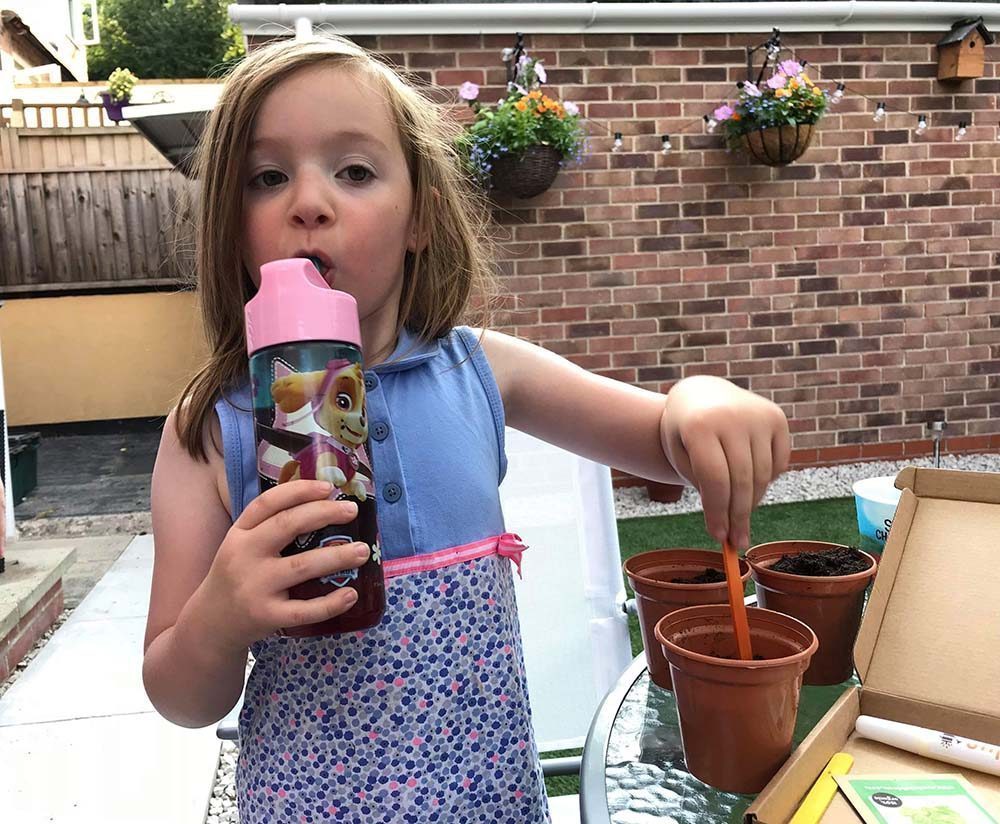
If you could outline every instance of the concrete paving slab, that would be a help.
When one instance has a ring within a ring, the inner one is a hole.
[[[86,621],[110,618],[145,618],[147,614],[153,558],[153,537],[148,535],[135,538],[94,586],[84,600],[80,603],[71,619]]]
[[[3,766],[3,820],[24,824],[204,824],[221,747],[211,728],[192,730],[176,727],[154,713],[0,727],[0,762]]]
[[[55,633],[24,672],[0,700],[0,727],[82,718],[152,711],[152,706],[145,694],[141,679],[142,645],[146,618],[117,618],[98,620],[78,620],[75,612]]]
[[[65,603],[68,608],[75,608],[102,577],[132,541],[133,535],[111,535],[107,536],[52,538],[33,540],[22,539],[10,544],[10,552],[13,557],[24,555],[29,558],[33,552],[40,551],[75,549],[74,561],[63,571],[63,584]],[[0,578],[0,582],[5,582],[7,578]]]

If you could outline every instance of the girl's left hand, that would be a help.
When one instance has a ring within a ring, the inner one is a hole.
[[[763,495],[769,483],[787,468],[790,450],[788,424],[784,413],[776,404],[720,378],[709,376],[695,376],[679,381],[668,393],[660,431],[663,450],[674,469],[700,492],[708,533],[719,541],[727,540],[738,550],[746,550],[749,546],[750,512]]]

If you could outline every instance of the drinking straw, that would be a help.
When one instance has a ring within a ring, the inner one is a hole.
[[[729,598],[737,644],[738,654],[742,660],[753,660],[747,614],[744,599],[744,585],[740,575],[738,554],[728,541],[722,541],[724,567]]]

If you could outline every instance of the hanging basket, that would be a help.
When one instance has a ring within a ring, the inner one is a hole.
[[[560,168],[561,155],[555,148],[545,145],[529,146],[520,156],[504,155],[494,161],[492,172],[492,184],[496,190],[509,193],[519,198],[525,199],[534,197],[546,191],[552,184]]]
[[[795,126],[777,126],[759,129],[742,135],[740,139],[744,150],[760,162],[770,166],[779,166],[786,165],[801,157],[811,144],[816,124],[800,124]]]
[[[124,119],[122,111],[123,107],[129,104],[130,98],[128,97],[114,101],[109,94],[101,92],[100,97],[108,117],[112,122],[119,122]]]

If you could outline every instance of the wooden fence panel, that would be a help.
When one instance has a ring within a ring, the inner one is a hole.
[[[193,246],[186,227],[180,223],[190,194],[191,182],[172,170],[142,168],[136,169],[41,171],[0,171],[0,297],[43,291],[87,290],[176,283],[186,278]]]

